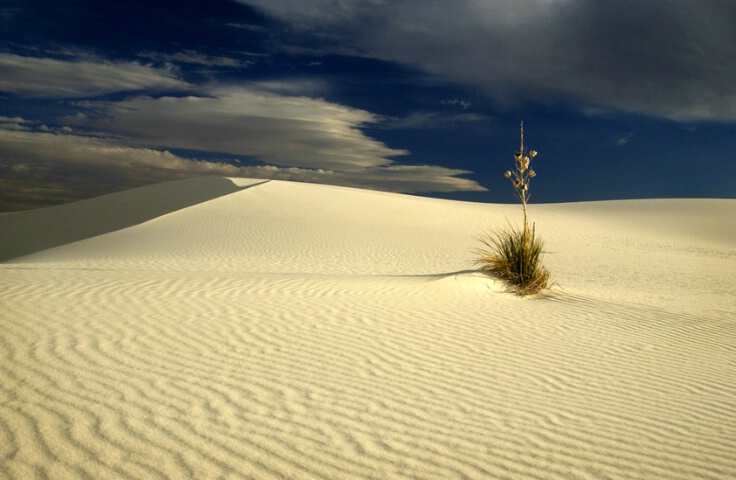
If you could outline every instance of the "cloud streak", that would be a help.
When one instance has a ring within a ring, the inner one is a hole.
[[[244,68],[248,67],[254,63],[254,59],[245,60],[227,56],[213,56],[203,54],[194,50],[187,50],[170,54],[156,52],[145,52],[138,54],[142,58],[147,58],[159,62],[183,63],[203,66],[215,68]],[[251,56],[256,58],[256,55]]]
[[[31,97],[43,97],[69,98],[92,97],[111,93],[147,90],[181,90],[191,86],[169,72],[132,62],[82,61],[68,61],[49,58],[26,57],[14,54],[0,53],[0,92]]]

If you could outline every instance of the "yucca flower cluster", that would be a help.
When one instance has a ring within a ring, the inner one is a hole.
[[[537,152],[533,150],[527,152],[524,146],[524,141],[523,122],[521,122],[521,133],[520,150],[514,155],[516,169],[513,171],[506,171],[504,176],[512,180],[512,185],[515,190],[517,196],[522,204],[524,215],[524,225],[525,231],[528,231],[527,204],[530,196],[529,184],[531,179],[535,177],[536,173],[530,166],[532,159],[537,156]]]

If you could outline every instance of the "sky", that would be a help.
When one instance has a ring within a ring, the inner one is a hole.
[[[476,202],[514,203],[514,191],[503,173],[513,167],[513,155],[519,148],[519,126],[524,121],[524,145],[539,152],[531,163],[537,174],[530,186],[531,203],[647,198],[736,198],[736,2],[729,0],[0,0],[0,212],[36,208],[170,180],[205,175],[264,178],[331,184]]]

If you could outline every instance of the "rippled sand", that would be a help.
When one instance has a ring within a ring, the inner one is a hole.
[[[663,200],[531,205],[530,214],[549,251],[545,259],[557,285],[533,300],[505,293],[502,284],[474,270],[472,252],[483,229],[521,216],[517,206],[464,203],[318,185],[241,179],[197,179],[143,188],[51,209],[0,215],[0,449],[0,478],[198,478],[374,478],[582,478],[731,478],[736,465],[736,200]]]

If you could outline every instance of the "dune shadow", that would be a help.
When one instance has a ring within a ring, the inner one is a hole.
[[[270,180],[255,180],[250,185],[238,186],[230,179],[218,177],[204,177],[169,182],[137,188],[63,205],[33,210],[0,214],[0,262],[130,227],[185,208],[265,183]]]

